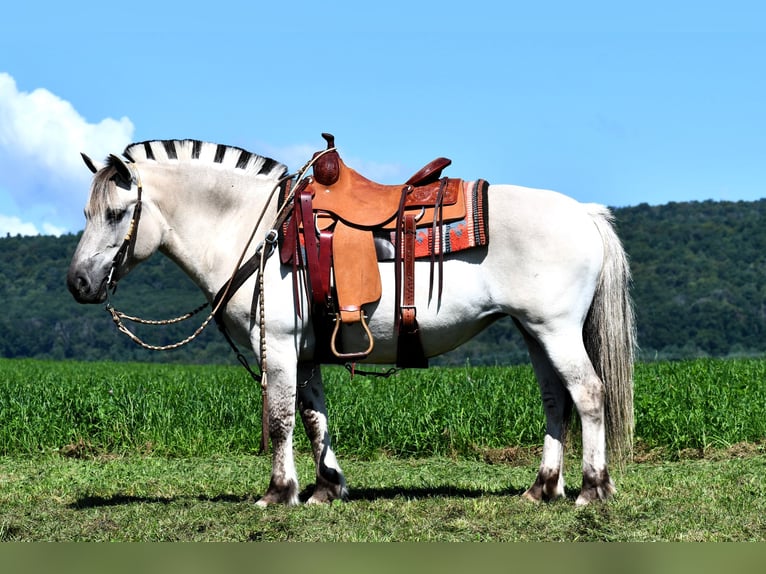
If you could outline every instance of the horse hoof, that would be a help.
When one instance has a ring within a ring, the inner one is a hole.
[[[336,500],[347,502],[349,497],[348,489],[343,485],[329,485],[321,486],[323,487],[318,486],[307,501],[307,504],[326,504],[331,503]]]
[[[549,502],[555,500],[564,496],[564,484],[559,471],[555,471],[547,469],[541,469],[539,472],[534,484],[523,494],[524,498],[531,501],[538,502],[544,501]]]
[[[296,498],[294,499],[276,500],[272,497],[267,496],[265,495],[255,502],[255,506],[259,508],[264,509],[271,505],[278,504],[283,504],[287,506],[298,506],[301,502]]]
[[[610,498],[616,491],[614,484],[611,479],[607,470],[605,468],[598,472],[594,471],[584,472],[581,491],[575,503],[578,506],[584,506],[594,501],[604,501]]]
[[[575,505],[580,507],[588,505],[593,502],[606,502],[611,496],[614,491],[613,489],[612,492],[600,492],[596,494],[590,493],[581,493],[575,501]]]
[[[255,504],[258,508],[265,508],[269,505],[274,504],[283,504],[289,506],[295,506],[299,504],[298,489],[296,483],[289,483],[279,489],[272,484],[267,491]]]
[[[586,488],[584,486],[575,502],[576,506],[585,506],[595,501],[606,501],[617,491],[611,481],[598,485],[592,485]]]
[[[541,503],[541,497],[534,495],[532,487],[525,492],[521,496],[521,498],[527,501],[537,504]]]

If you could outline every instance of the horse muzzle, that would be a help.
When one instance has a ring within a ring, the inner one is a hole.
[[[94,274],[90,274],[80,269],[70,267],[67,276],[67,286],[70,292],[78,303],[85,304],[90,304],[103,303],[107,297],[107,274],[100,274],[100,278],[94,278]]]

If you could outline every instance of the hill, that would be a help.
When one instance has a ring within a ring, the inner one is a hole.
[[[615,209],[618,230],[631,260],[641,356],[643,360],[758,355],[766,353],[766,214],[766,199],[754,202],[703,202],[671,203],[660,206],[643,205]],[[5,310],[0,316],[0,356],[90,360],[102,359],[194,363],[231,363],[236,360],[215,327],[208,328],[198,340],[179,350],[161,353],[142,350],[116,331],[103,307],[77,305],[67,291],[64,282],[69,260],[79,238],[78,235],[0,238],[0,292]],[[164,318],[187,312],[204,300],[193,284],[167,259],[158,255],[146,262],[121,282],[117,298],[120,308],[150,318]],[[433,362],[437,364],[504,364],[526,362],[526,350],[510,319],[498,322],[469,343]],[[148,340],[156,344],[172,342],[190,334],[199,322],[194,320],[145,334]]]

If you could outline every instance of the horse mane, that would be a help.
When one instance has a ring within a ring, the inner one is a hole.
[[[182,140],[151,140],[129,144],[122,153],[125,157],[134,162],[151,161],[163,162],[174,161],[191,161],[196,160],[204,162],[216,163],[234,169],[241,169],[252,174],[276,177],[280,177],[286,173],[288,167],[272,159],[258,155],[238,147],[219,144],[190,139]]]
[[[288,171],[286,166],[270,158],[264,157],[235,146],[230,146],[191,139],[182,140],[150,140],[129,144],[122,153],[129,160],[136,163],[154,161],[161,163],[172,162],[189,162],[196,161],[214,163],[233,169],[240,169],[250,174],[276,178],[282,177]],[[104,166],[94,177],[87,209],[91,213],[99,213],[111,206],[114,198],[111,180],[116,172],[113,159],[108,157]]]

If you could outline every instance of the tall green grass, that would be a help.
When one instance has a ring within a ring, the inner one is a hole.
[[[350,381],[346,372],[334,368],[327,378],[328,405],[338,450],[371,457],[378,451],[397,455],[450,454],[469,454],[487,448],[537,444],[542,441],[545,426],[539,392],[531,368],[525,367],[496,368],[492,367],[456,368],[437,368],[421,371],[403,371],[389,379],[373,379],[355,378]]]
[[[636,437],[650,447],[666,447],[674,450],[728,447],[740,442],[758,442],[766,440],[766,360],[756,359],[700,359],[676,362],[664,362],[638,365],[636,374],[634,408],[636,419]]]
[[[141,452],[171,455],[207,454],[217,452],[247,452],[257,449],[260,420],[260,393],[255,391],[239,369],[229,367],[102,363],[55,362],[2,360],[0,364],[0,452],[5,454],[28,453],[68,448],[120,453]]]
[[[0,454],[11,455],[62,450],[76,454],[99,453],[153,453],[168,456],[182,456],[257,452],[260,436],[260,390],[238,366],[191,366],[120,363],[49,362],[28,360],[0,360]],[[339,455],[366,458],[384,454],[398,456],[447,455],[474,456],[488,448],[539,446],[545,429],[539,392],[530,367],[459,367],[402,372],[389,379],[353,377],[341,368],[324,368],[331,430]],[[637,364],[635,388],[636,438],[643,446],[674,451],[728,446],[741,442],[763,441],[766,436],[766,360],[700,360],[672,363]],[[295,447],[308,451],[308,444],[298,422]]]

